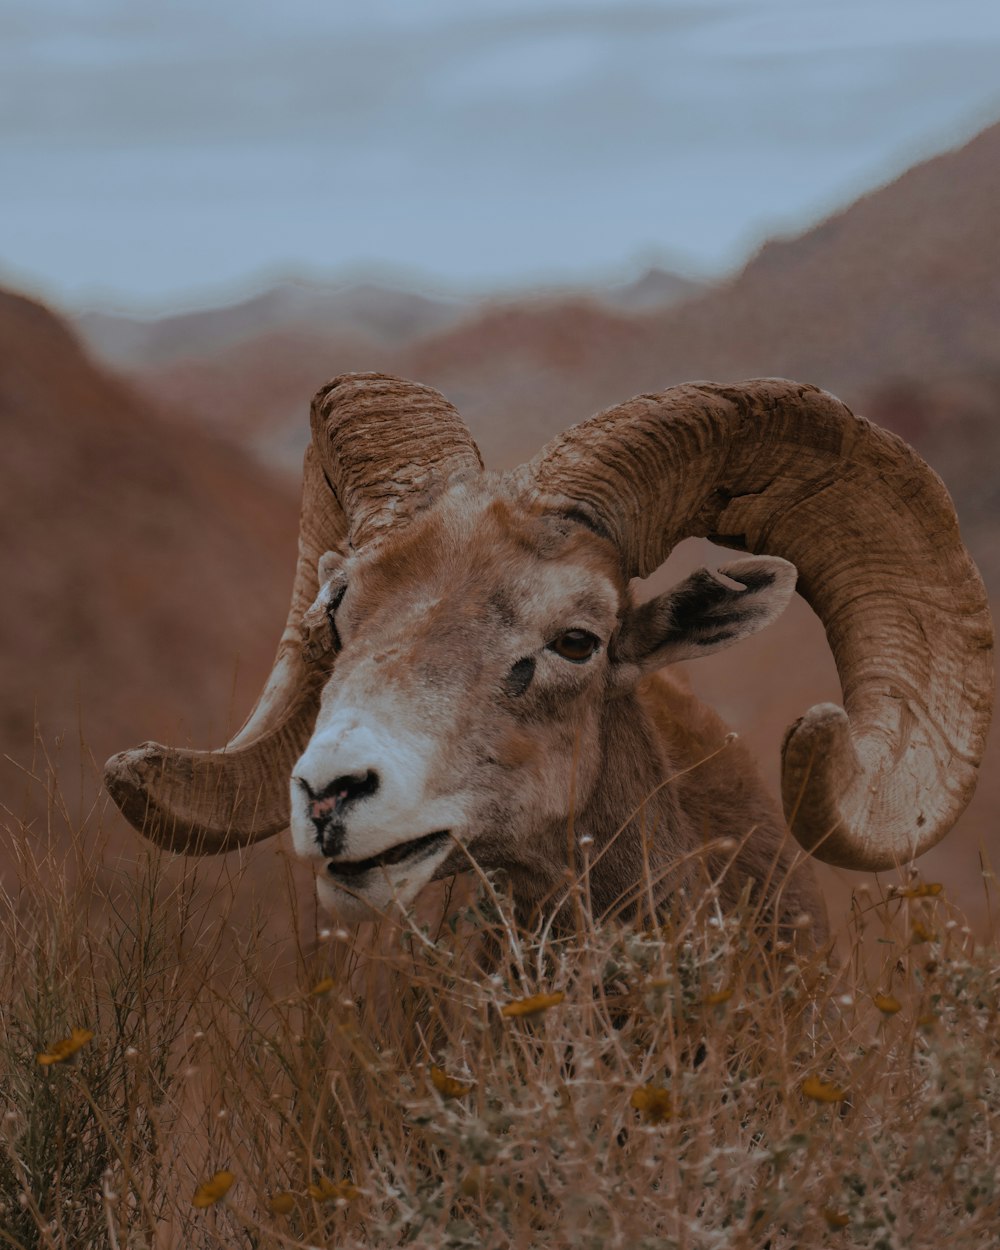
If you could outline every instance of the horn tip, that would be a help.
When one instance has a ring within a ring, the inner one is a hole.
[[[129,822],[140,832],[144,832],[149,808],[149,783],[151,768],[163,759],[164,748],[157,743],[147,742],[136,748],[119,752],[111,756],[104,765],[103,776],[105,787],[115,803]]]

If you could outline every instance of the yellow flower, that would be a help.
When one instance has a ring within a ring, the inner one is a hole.
[[[898,999],[891,995],[879,993],[873,996],[873,1002],[880,1012],[887,1015],[893,1015],[901,1010],[902,1005]]]
[[[469,1093],[473,1086],[462,1082],[448,1075],[440,1067],[432,1066],[430,1073],[432,1082],[436,1090],[445,1098],[457,1098]]]
[[[235,1179],[234,1174],[226,1170],[222,1170],[217,1172],[209,1179],[198,1186],[192,1199],[192,1204],[195,1208],[204,1209],[214,1205],[226,1196]]]
[[[357,1197],[360,1191],[348,1180],[333,1182],[323,1176],[319,1182],[308,1186],[307,1191],[310,1197],[319,1202],[348,1201]]]
[[[664,1122],[672,1117],[672,1103],[670,1091],[663,1087],[648,1084],[636,1088],[632,1093],[630,1099],[630,1105],[635,1109],[641,1112],[646,1120],[656,1124]]]
[[[512,1001],[504,1005],[501,1009],[501,1015],[508,1018],[528,1017],[542,1012],[563,1002],[565,998],[565,993],[560,991],[548,994],[540,994]]]
[[[311,996],[319,997],[328,993],[335,987],[335,980],[331,977],[326,977],[319,981],[309,992]]]
[[[919,920],[914,920],[912,927],[912,940],[913,944],[918,944],[924,942],[937,941],[937,933],[932,929]]]
[[[466,1198],[479,1199],[489,1196],[495,1192],[495,1187],[489,1178],[488,1171],[478,1166],[473,1166],[462,1178],[459,1185],[459,1192]]]
[[[288,1215],[293,1211],[295,1204],[295,1200],[293,1195],[286,1191],[281,1191],[274,1194],[269,1201],[268,1206],[271,1213],[277,1215]]]
[[[74,1028],[70,1036],[55,1043],[46,1051],[37,1054],[37,1061],[42,1067],[66,1061],[72,1058],[85,1045],[92,1040],[94,1034],[92,1030],[78,1028]]]
[[[733,995],[735,989],[729,987],[708,994],[702,1001],[704,1006],[715,1006],[723,1004],[729,1000]]]
[[[827,1082],[816,1076],[810,1076],[802,1083],[801,1092],[807,1097],[816,1102],[830,1104],[843,1101],[847,1096],[847,1092],[835,1084]]]
[[[912,899],[938,896],[942,891],[944,886],[940,883],[929,883],[921,882],[905,888],[900,888],[893,891],[896,897]]]

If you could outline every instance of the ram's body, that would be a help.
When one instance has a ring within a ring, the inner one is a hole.
[[[152,744],[109,761],[108,788],[135,825],[176,849],[217,852],[291,826],[296,849],[315,866],[321,899],[354,919],[412,899],[427,881],[475,865],[507,872],[523,919],[562,907],[573,880],[581,880],[598,916],[683,906],[714,880],[725,905],[749,887],[762,926],[825,925],[815,884],[744,749],[684,685],[657,670],[732,643],[774,620],[797,585],[826,624],[847,707],[815,706],[785,736],[782,796],[785,816],[801,845],[830,862],[875,869],[910,860],[945,834],[972,792],[990,712],[992,631],[982,584],[959,539],[951,503],[938,480],[910,449],[813,388],[773,380],[732,388],[697,386],[637,399],[574,429],[512,475],[486,475],[460,418],[435,391],[377,375],[354,375],[331,383],[314,402],[314,442],[307,457],[299,561],[288,624],[271,679],[247,725],[223,752],[178,752]],[[696,533],[757,554],[713,572],[702,570],[648,604],[635,604],[628,583],[656,568],[679,539]]]

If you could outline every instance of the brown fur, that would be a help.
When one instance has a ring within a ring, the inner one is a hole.
[[[433,762],[425,803],[459,795],[465,815],[457,846],[435,870],[437,878],[468,868],[470,854],[482,868],[506,872],[525,923],[554,910],[565,921],[568,883],[591,862],[586,885],[595,915],[631,917],[648,904],[658,911],[688,907],[709,881],[719,881],[723,905],[732,905],[749,880],[764,926],[786,925],[808,912],[816,938],[825,932],[822,903],[809,867],[794,867],[790,837],[745,748],[727,738],[726,726],[675,678],[644,674],[629,648],[636,611],[613,545],[577,522],[513,504],[485,484],[449,493],[420,517],[343,563],[348,589],[335,620],[343,645],[327,692],[335,708],[370,708],[399,734],[415,733],[432,742]],[[548,644],[565,630],[589,630],[604,643],[599,654],[579,665],[557,657]],[[532,661],[532,678],[523,694],[505,685],[512,667]],[[370,845],[354,844],[348,819],[344,855],[358,860],[371,853]],[[422,833],[420,803],[415,800],[413,831]]]

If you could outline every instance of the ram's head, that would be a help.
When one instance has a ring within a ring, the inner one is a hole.
[[[605,711],[658,666],[728,644],[774,619],[796,584],[824,623],[841,679],[845,707],[815,706],[791,727],[784,742],[782,790],[787,821],[802,845],[828,862],[877,870],[918,856],[947,832],[972,793],[990,713],[992,631],[983,586],[960,541],[953,508],[938,479],[909,448],[815,388],[772,379],[736,386],[690,385],[629,401],[565,433],[525,466],[508,474],[484,474],[477,449],[455,410],[432,389],[380,375],[347,375],[327,385],[313,401],[313,440],[307,453],[298,563],[288,621],[270,680],[247,724],[221,752],[190,752],[149,744],[109,760],[106,784],[128,818],[150,838],[190,854],[225,851],[291,827],[297,851],[315,862],[323,896],[341,910],[409,898],[429,879],[477,863],[530,865],[532,840],[616,777],[601,777]],[[649,604],[634,604],[628,582],[656,570],[678,541],[695,534],[755,554],[712,575],[704,571]]]

